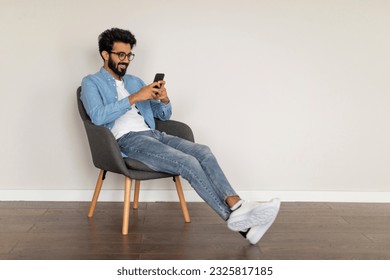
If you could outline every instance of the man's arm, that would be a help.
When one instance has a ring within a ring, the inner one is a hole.
[[[131,104],[148,100],[150,101],[151,106],[153,113],[153,117],[157,118],[161,120],[169,120],[172,114],[172,109],[170,101],[165,86],[165,81],[161,81],[159,82],[155,82],[149,85],[142,87],[141,90],[134,94],[133,94],[128,97]],[[159,88],[155,88],[155,86],[159,86]]]
[[[107,86],[103,84],[99,84],[99,81],[95,81],[93,77],[88,76],[82,80],[82,88],[81,99],[86,110],[92,122],[96,125],[105,125],[115,121],[118,118],[131,109],[129,102],[126,98],[115,102],[106,101],[109,99],[109,96],[100,96],[104,92],[108,95],[110,90]]]
[[[149,100],[159,100],[165,104],[169,104],[169,100],[165,86],[165,81],[158,81],[160,82],[155,82],[151,84],[143,86],[138,92],[129,96],[129,101],[132,106],[135,103],[144,101]],[[155,86],[157,86],[160,88],[155,88]]]

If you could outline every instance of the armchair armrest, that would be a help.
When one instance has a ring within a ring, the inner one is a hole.
[[[156,127],[157,130],[164,132],[168,134],[172,135],[194,142],[194,136],[191,128],[186,124],[178,121],[172,120],[163,121],[161,120],[155,119]]]

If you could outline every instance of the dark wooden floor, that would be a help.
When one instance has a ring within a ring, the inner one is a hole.
[[[280,214],[274,224],[257,246],[251,246],[238,234],[227,229],[226,224],[203,203],[188,203],[192,222],[186,225],[182,218],[178,203],[141,203],[139,209],[131,212],[129,236],[121,236],[122,203],[98,203],[94,218],[89,220],[86,216],[90,204],[83,202],[0,202],[0,259],[184,259],[325,259],[390,259],[390,204],[317,203],[282,203]]]

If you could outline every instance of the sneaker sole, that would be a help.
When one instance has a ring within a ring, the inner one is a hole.
[[[273,219],[267,224],[258,226],[256,226],[250,229],[246,236],[246,238],[249,242],[251,245],[255,245],[259,242],[266,232],[267,232],[274,222],[276,218],[278,213],[277,213]]]
[[[248,232],[246,238],[249,242],[252,245],[256,245],[261,239],[271,226],[273,223],[273,221],[271,221],[268,225],[264,226],[258,226],[254,227],[249,231],[254,230],[253,232]]]
[[[246,230],[255,226],[259,226],[268,224],[275,219],[280,207],[280,200],[276,200],[274,205],[271,205],[263,207],[256,208],[240,216],[234,217],[228,220],[228,225],[227,223],[228,228],[234,231],[241,231]]]

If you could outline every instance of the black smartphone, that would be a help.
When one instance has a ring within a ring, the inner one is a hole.
[[[163,73],[156,73],[155,77],[153,82],[156,82],[164,80],[165,74]],[[156,88],[160,88],[157,86],[153,87]]]

